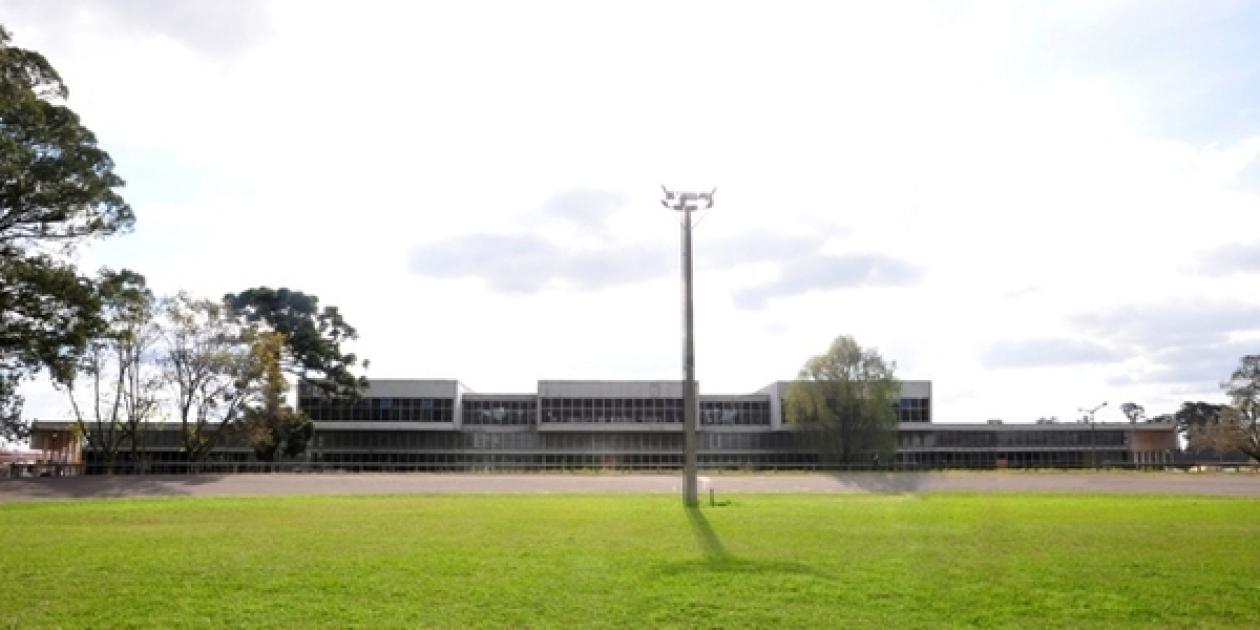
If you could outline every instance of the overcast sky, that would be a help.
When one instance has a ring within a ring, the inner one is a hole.
[[[288,286],[340,307],[362,335],[355,349],[373,362],[368,376],[458,378],[476,391],[533,391],[537,379],[678,379],[681,321],[677,218],[658,204],[660,186],[720,190],[696,231],[698,370],[702,393],[740,393],[786,378],[839,334],[849,334],[897,363],[899,377],[933,380],[937,421],[1030,420],[1112,401],[1098,419],[1119,420],[1118,403],[1133,400],[1158,414],[1188,399],[1222,401],[1219,385],[1243,355],[1260,347],[1260,2],[834,3],[484,3],[3,0],[0,16],[18,45],[44,52],[68,82],[73,106],[115,159],[138,219],[136,231],[84,250],[82,265],[136,268],[162,293],[182,289],[212,297],[258,285]],[[27,415],[49,419],[67,414],[62,398],[32,386]]]

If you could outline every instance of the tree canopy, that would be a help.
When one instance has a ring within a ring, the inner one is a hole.
[[[23,399],[18,392],[19,384],[46,366],[56,382],[71,379],[78,355],[103,326],[98,314],[100,302],[92,281],[79,277],[73,268],[43,256],[27,259],[0,258],[0,439],[23,439],[28,429],[21,416]]]
[[[1186,440],[1188,450],[1196,451],[1210,450],[1212,446],[1204,437],[1204,432],[1209,427],[1219,422],[1220,415],[1226,406],[1222,404],[1217,404],[1200,401],[1186,401],[1175,413],[1155,418],[1156,421],[1171,421],[1182,438]]]
[[[185,456],[192,462],[204,461],[216,444],[241,417],[248,403],[258,397],[262,372],[246,336],[236,322],[226,315],[221,304],[208,300],[195,299],[183,292],[162,301],[161,333],[163,341],[159,359],[171,391],[171,401],[175,417],[179,419]]]
[[[895,363],[886,361],[875,349],[862,349],[852,337],[842,336],[834,341],[826,353],[809,358],[786,395],[785,407],[788,423],[799,430],[802,437],[818,450],[820,457],[842,464],[867,463],[878,456],[889,462],[895,453],[898,416],[895,409],[900,397],[900,384],[894,377]]]
[[[21,256],[26,249],[54,244],[72,244],[85,237],[104,236],[132,227],[134,218],[131,208],[115,190],[124,185],[123,180],[113,172],[113,160],[97,144],[96,138],[73,111],[61,104],[69,91],[49,62],[40,53],[10,46],[10,33],[0,25],[0,212],[0,254]]]
[[[357,339],[357,332],[343,317],[336,306],[326,306],[320,309],[318,297],[285,288],[275,289],[259,287],[236,294],[229,294],[224,297],[224,302],[230,312],[245,324],[259,326],[282,335],[286,351],[285,368],[303,383],[316,387],[327,393],[355,397],[366,384],[365,377],[355,375],[352,369],[361,364],[355,354],[342,352],[341,343]],[[365,360],[361,366],[368,367]]]
[[[1131,402],[1127,402],[1120,405],[1121,411],[1129,421],[1131,423],[1137,423],[1145,419],[1145,408],[1141,405]]]
[[[73,371],[53,381],[67,394],[79,433],[104,461],[113,463],[125,441],[130,440],[133,461],[141,449],[144,433],[141,429],[156,414],[159,403],[158,389],[160,384],[147,359],[156,335],[153,319],[154,298],[142,275],[128,270],[114,271],[102,270],[96,284],[99,303],[98,313],[102,324],[76,358]]]
[[[116,191],[125,182],[113,172],[113,161],[97,144],[95,136],[63,102],[69,93],[55,69],[40,53],[12,46],[10,33],[0,25],[0,439],[18,439],[25,435],[18,384],[46,367],[55,379],[65,381],[73,370],[74,358],[103,325],[98,312],[101,303],[92,280],[80,276],[65,258],[81,241],[130,229],[134,221],[132,210]]]
[[[1224,451],[1234,450],[1239,451],[1260,462],[1260,355],[1248,355],[1241,358],[1238,368],[1232,373],[1230,379],[1222,384],[1231,401],[1230,406],[1221,412],[1219,422],[1208,434],[1217,450]]]

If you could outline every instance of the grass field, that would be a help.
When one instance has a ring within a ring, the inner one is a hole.
[[[471,626],[689,626],[712,627],[823,626],[937,626],[941,625],[1255,627],[1260,623],[1260,501],[1245,499],[1040,495],[739,496],[729,505],[688,512],[671,496],[389,496],[108,500],[0,505],[0,538],[4,546],[0,611],[0,627]]]

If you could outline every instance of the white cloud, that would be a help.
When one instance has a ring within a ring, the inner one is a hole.
[[[658,276],[667,269],[668,251],[659,248],[628,246],[571,249],[538,236],[497,234],[477,234],[417,247],[412,259],[412,270],[419,275],[442,278],[484,278],[495,291],[531,293],[552,286],[571,287],[583,290],[599,290]]]
[[[1227,341],[1232,334],[1243,333],[1260,329],[1260,306],[1234,300],[1230,301],[1200,299],[1159,303],[1135,304],[1082,315],[1073,318],[1082,328],[1099,337],[1112,339],[1145,349],[1156,350]]]
[[[982,362],[987,366],[997,368],[1016,367],[1072,366],[1071,365],[1112,362],[1121,359],[1124,355],[1111,348],[1091,341],[1068,339],[1028,339],[1015,341],[1000,341],[991,345],[982,356]]]
[[[876,287],[903,287],[915,284],[920,280],[921,272],[913,266],[890,257],[878,254],[858,254],[854,255],[814,255],[803,258],[794,258],[782,266],[779,276],[773,280],[738,290],[732,296],[737,305],[748,308],[762,308],[772,299],[785,298],[817,290]]]
[[[214,56],[233,56],[248,49],[270,34],[270,19],[263,3],[250,0],[218,0],[214,2],[183,1],[153,2],[146,0],[63,0],[54,4],[32,0],[10,0],[7,7],[20,22],[35,24],[53,22],[83,30],[106,31],[121,39],[163,38],[203,54]],[[68,29],[51,31],[50,36],[63,44],[70,35]]]

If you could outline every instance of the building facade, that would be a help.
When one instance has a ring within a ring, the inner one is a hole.
[[[534,393],[494,394],[473,392],[456,380],[374,380],[358,400],[323,397],[312,388],[299,388],[298,406],[315,424],[314,436],[301,460],[317,468],[364,470],[455,470],[600,468],[631,469],[681,468],[683,445],[682,387],[680,381],[541,381]],[[895,461],[882,463],[903,468],[979,467],[1061,467],[1099,465],[1158,465],[1170,462],[1177,445],[1172,426],[1163,424],[945,424],[933,422],[931,382],[904,380],[896,409],[899,419]],[[701,468],[808,469],[821,466],[820,457],[785,420],[783,401],[791,382],[776,382],[752,394],[700,395],[699,460]],[[181,438],[178,425],[167,423],[147,432],[145,450],[154,468],[166,463],[178,469]],[[249,464],[253,455],[243,442],[228,435],[212,453],[212,462]],[[66,431],[65,423],[39,423],[37,432]],[[89,463],[99,462],[89,445],[84,452]]]

